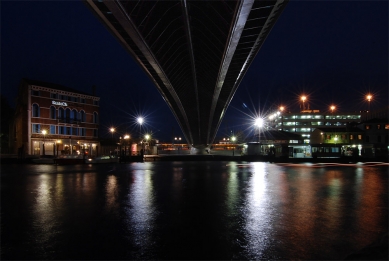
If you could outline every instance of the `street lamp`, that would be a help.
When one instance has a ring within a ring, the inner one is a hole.
[[[234,155],[235,145],[236,137],[234,136],[232,136],[231,140],[233,143],[233,157]]]
[[[371,93],[370,95],[369,93],[366,97],[366,98],[368,101],[368,113],[370,110],[370,104],[372,97]]]
[[[304,94],[301,98],[302,102],[303,102],[302,111],[305,110],[305,102],[307,98]]]
[[[254,125],[258,127],[258,141],[260,141],[260,129],[263,127],[264,121],[262,118],[258,118],[255,120],[255,124]]]
[[[43,138],[44,136],[43,141],[43,155],[45,155],[45,136],[47,133],[47,131],[46,130],[42,130]]]
[[[144,121],[143,117],[139,117],[138,116],[137,121],[140,127],[139,136],[140,138],[141,136],[141,127]]]
[[[333,113],[336,108],[334,105],[331,105],[330,108],[331,110],[331,114],[333,114]]]
[[[113,140],[113,133],[115,132],[115,128],[111,127],[110,130],[112,137]]]
[[[130,136],[126,134],[123,138],[124,140],[124,144],[125,148],[124,157],[128,156],[127,155],[127,144],[130,137]],[[129,149],[129,154],[130,152],[130,147]]]
[[[56,143],[57,156],[56,154],[57,158],[59,155],[59,145],[61,142],[61,140],[57,140]]]

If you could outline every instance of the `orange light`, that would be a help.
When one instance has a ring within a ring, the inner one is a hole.
[[[369,93],[366,97],[369,102],[371,101],[372,97],[371,93],[370,95]]]

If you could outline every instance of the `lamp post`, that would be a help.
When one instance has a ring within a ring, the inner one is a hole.
[[[127,154],[127,144],[130,137],[130,136],[126,134],[124,137],[125,142],[124,140],[125,151],[124,156],[126,160]]]
[[[372,97],[371,93],[370,95],[369,93],[366,97],[366,98],[368,101],[368,112],[370,112],[370,104]]]
[[[260,141],[260,130],[263,126],[263,119],[261,118],[257,118],[255,121],[255,126],[259,127],[258,128],[258,141]]]
[[[139,117],[138,116],[137,121],[140,127],[139,136],[141,139],[141,127],[144,121],[143,117]]]
[[[233,143],[233,155],[234,157],[235,144],[236,138],[234,135],[231,139]]]
[[[57,140],[56,142],[56,146],[57,154],[56,152],[57,156],[56,154],[57,158],[59,155],[59,145],[61,142],[61,140]]]
[[[115,128],[112,127],[109,129],[111,133],[112,142],[112,146],[114,143],[115,145],[114,141],[113,136],[114,131],[115,133]],[[115,146],[116,147],[114,144],[114,148],[113,150],[115,150]],[[113,152],[109,152],[113,154],[115,153]]]
[[[149,138],[150,140],[150,135],[148,134],[145,135],[145,139],[147,143],[147,145],[146,145],[147,147],[149,143],[148,142]],[[146,147],[145,147],[144,152],[146,148]],[[144,154],[146,154],[145,152]]]
[[[45,154],[45,136],[47,133],[47,131],[46,130],[42,130],[43,138],[43,147],[42,145],[43,149],[43,157]]]
[[[303,102],[302,111],[306,110],[305,109],[305,102],[307,98],[304,94],[301,98],[302,102]]]

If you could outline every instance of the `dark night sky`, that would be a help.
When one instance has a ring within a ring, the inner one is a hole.
[[[351,111],[367,109],[367,103],[363,97],[370,91],[375,96],[370,108],[375,109],[388,105],[388,1],[295,1],[291,0],[269,35],[234,96],[219,131],[219,136],[223,136],[231,130],[237,131],[247,128],[251,123],[250,118],[256,113],[266,114],[271,106],[286,105],[292,111],[298,111],[297,100],[302,93],[307,93],[311,109],[327,110],[331,102],[338,106],[338,111]],[[173,115],[153,84],[131,57],[81,1],[1,1],[1,93],[13,103],[19,83],[23,77],[60,84],[90,93],[93,85],[97,85],[97,95],[101,97],[100,111],[101,123],[101,134],[106,135],[110,126],[120,126],[130,133],[136,130],[135,117],[142,114],[146,119],[145,129],[154,133],[157,138],[167,141],[173,136],[182,135]]]

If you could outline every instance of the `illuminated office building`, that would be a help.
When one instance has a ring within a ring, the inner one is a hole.
[[[297,134],[300,134],[303,138],[305,143],[310,143],[310,137],[312,132],[317,128],[323,127],[342,128],[353,122],[360,123],[361,119],[361,113],[357,112],[351,113],[344,113],[332,112],[322,113],[318,110],[303,110],[297,113],[287,112],[281,112],[279,111],[269,116],[267,120],[268,122],[268,126],[272,129],[280,130]]]

